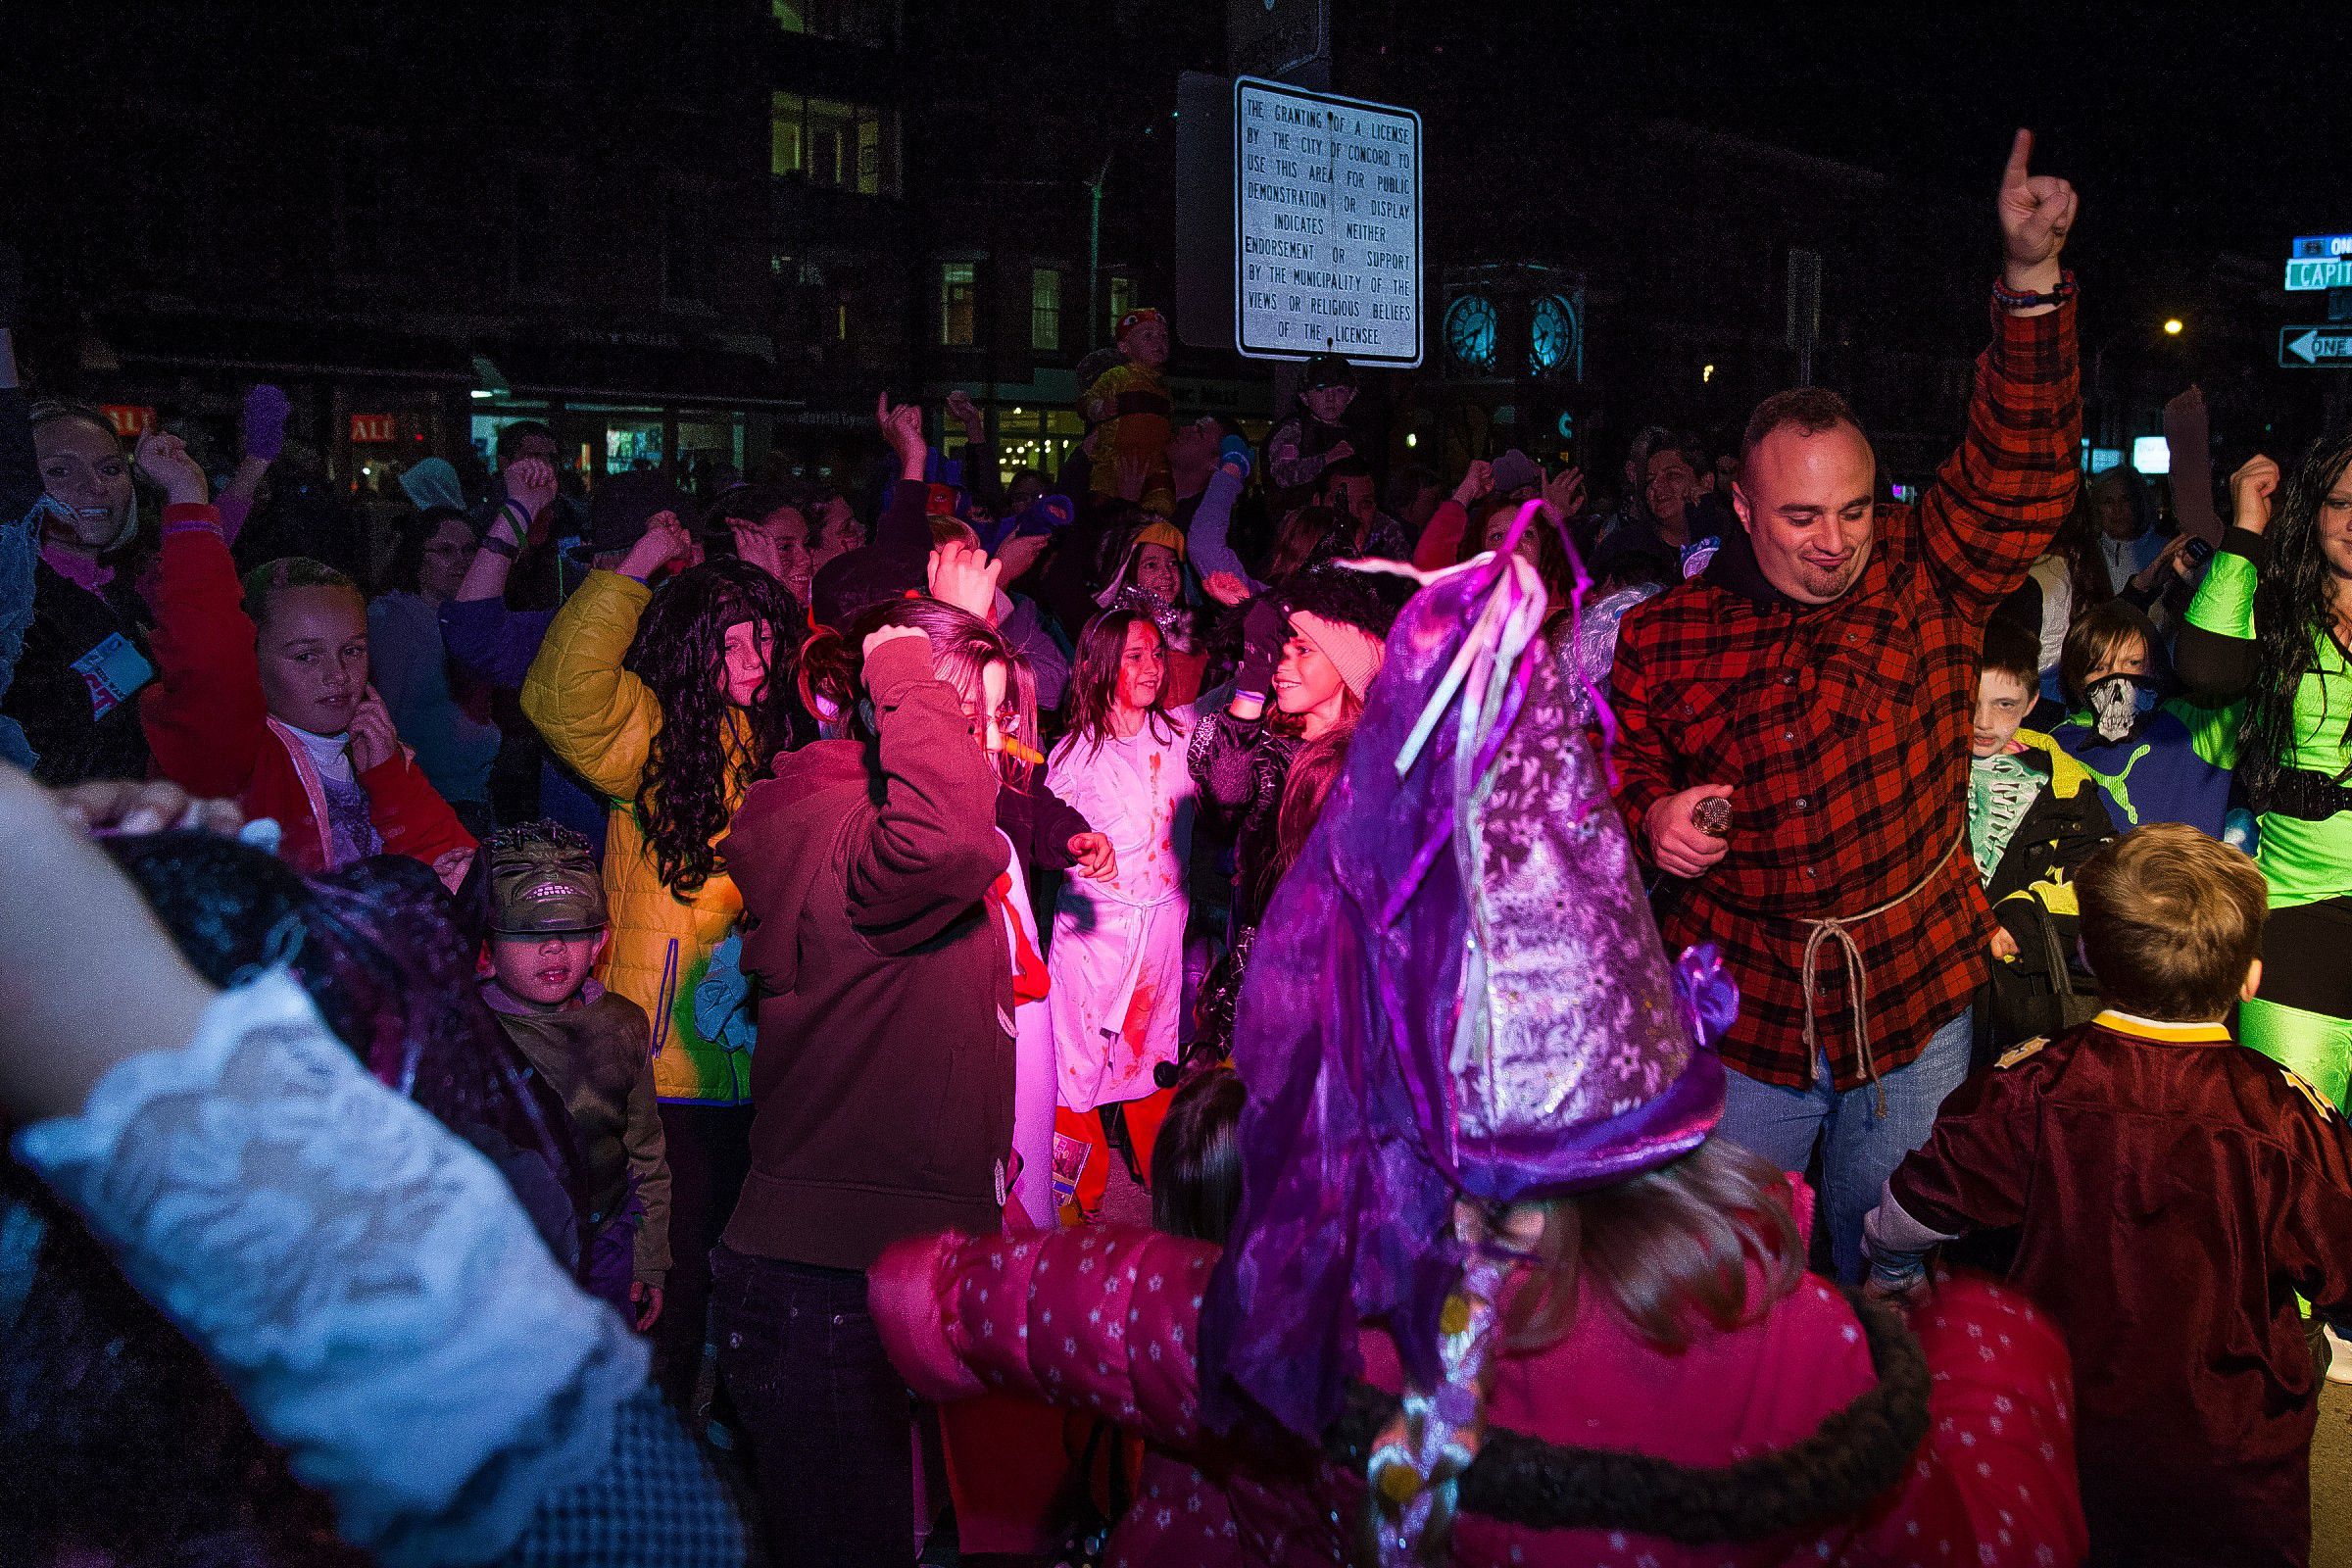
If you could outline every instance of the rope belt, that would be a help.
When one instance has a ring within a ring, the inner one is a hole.
[[[1849,929],[1896,908],[1922,894],[1942,871],[1968,837],[1965,825],[1930,871],[1903,893],[1861,913],[1806,921],[1806,941],[1800,968],[1805,1018],[1803,1036],[1808,1054],[1808,1074],[1816,1072],[1822,1058],[1817,1015],[1818,994],[1817,968],[1823,947],[1835,941],[1843,958],[1860,1061],[1865,1078],[1876,1086],[1878,1114],[1885,1115],[1885,1094],[1872,1052],[1868,1017],[1866,966]]]

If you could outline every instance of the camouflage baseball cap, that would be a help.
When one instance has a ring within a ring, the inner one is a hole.
[[[490,929],[503,935],[538,935],[601,930],[607,920],[607,902],[601,875],[592,847],[583,835],[545,820],[501,832],[490,841]]]

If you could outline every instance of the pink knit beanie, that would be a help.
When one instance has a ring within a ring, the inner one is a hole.
[[[1321,616],[1306,611],[1295,611],[1290,617],[1290,625],[1333,664],[1347,687],[1361,702],[1382,666],[1386,648],[1382,641],[1354,625]]]

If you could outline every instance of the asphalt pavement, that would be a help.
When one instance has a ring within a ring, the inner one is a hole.
[[[2328,1384],[2324,1387],[2312,1451],[2313,1568],[2352,1568],[2352,1386]]]

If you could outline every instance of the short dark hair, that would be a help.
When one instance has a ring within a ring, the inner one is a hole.
[[[495,450],[498,461],[502,466],[514,458],[524,440],[534,436],[543,437],[552,443],[557,441],[553,427],[544,421],[526,418],[511,421],[500,428],[496,437]]]
[[[1841,424],[1850,426],[1867,441],[1867,435],[1846,401],[1835,391],[1819,387],[1801,387],[1773,394],[1757,406],[1746,425],[1740,445],[1742,467],[1763,439],[1785,427],[1793,426],[1803,435],[1818,434]]]
[[[1325,493],[1334,481],[1360,477],[1368,479],[1374,475],[1368,463],[1360,457],[1351,455],[1326,466],[1320,478],[1320,487]]]
[[[329,588],[349,591],[365,605],[366,595],[354,578],[337,568],[308,557],[284,557],[257,566],[242,577],[244,611],[258,628],[269,622],[272,599],[280,592],[308,588]]]
[[[2151,675],[2162,647],[2151,621],[2145,613],[2123,600],[2110,600],[2076,616],[2064,638],[2059,666],[2060,693],[2070,706],[2079,707],[2085,702],[2090,673],[2134,637],[2146,647]]]
[[[2185,824],[2162,823],[2138,827],[2099,849],[2076,873],[2082,953],[2108,1004],[2131,1014],[2165,1021],[2214,1021],[2223,1018],[2236,1000],[2252,962],[2260,956],[2268,906],[2267,882],[2248,856]]]
[[[1681,455],[1695,478],[1704,479],[1712,475],[1712,457],[1706,445],[1696,434],[1677,431],[1653,442],[1643,456],[1642,479],[1646,483],[1648,476],[1648,465],[1659,453],[1671,450]]]
[[[2031,691],[2036,687],[2039,677],[2039,641],[2013,620],[1996,616],[1985,627],[1980,667],[1982,672],[1997,672],[2015,676]]]

